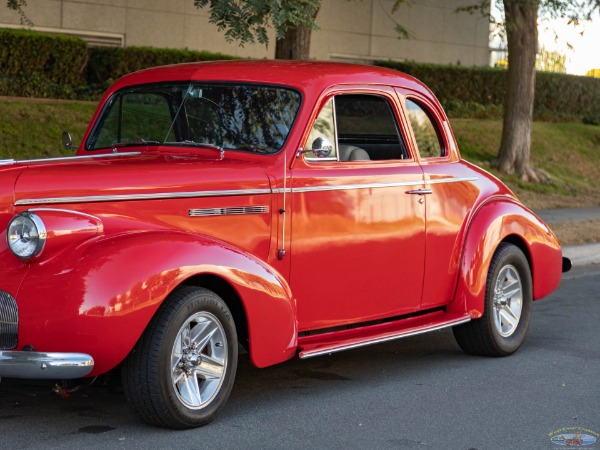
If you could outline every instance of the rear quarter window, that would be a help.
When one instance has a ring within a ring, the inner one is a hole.
[[[446,156],[445,148],[442,144],[440,132],[426,107],[411,99],[406,99],[405,105],[407,114],[413,133],[419,154],[423,158],[429,158],[442,157]]]

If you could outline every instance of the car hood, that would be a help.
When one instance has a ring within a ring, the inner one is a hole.
[[[119,200],[139,200],[150,197],[161,198],[192,196],[196,193],[201,192],[213,196],[218,196],[219,192],[242,191],[263,191],[271,189],[265,170],[264,164],[227,156],[223,159],[211,157],[161,154],[118,154],[87,158],[76,157],[29,161],[13,164],[12,169],[17,176],[14,188],[14,205],[19,206],[29,206]]]

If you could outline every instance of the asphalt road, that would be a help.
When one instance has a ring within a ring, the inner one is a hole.
[[[114,392],[102,381],[67,398],[56,396],[46,384],[4,379],[0,384],[0,449],[156,448],[207,449],[263,448],[268,449],[301,448],[480,449],[549,449],[561,447],[551,442],[551,435],[558,430],[575,428],[600,433],[600,265],[568,274],[558,291],[545,300],[534,304],[531,327],[524,345],[515,355],[505,358],[484,358],[467,356],[460,351],[450,331],[441,331],[389,343],[304,361],[295,360],[267,369],[254,369],[243,356],[233,393],[222,415],[205,428],[181,432],[152,428],[141,423],[129,407],[123,395]],[[597,443],[587,448],[600,448],[600,435]]]

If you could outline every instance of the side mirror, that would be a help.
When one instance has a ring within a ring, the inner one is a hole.
[[[76,146],[74,146],[72,141],[72,137],[69,132],[65,131],[63,131],[62,136],[62,143],[65,148],[70,150],[74,148]]]
[[[333,147],[331,142],[328,138],[324,137],[318,137],[313,141],[311,150],[317,157],[322,158],[327,157],[331,154]]]

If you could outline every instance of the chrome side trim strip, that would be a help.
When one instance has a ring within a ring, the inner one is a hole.
[[[458,177],[456,178],[443,178],[430,180],[426,180],[425,183],[426,185],[439,184],[446,183],[465,182],[469,182],[476,181],[479,179],[476,177]]]
[[[126,156],[134,156],[141,155],[141,152],[124,152],[120,153],[115,153],[95,155],[73,156],[50,158],[37,159],[21,160],[13,160],[10,164],[23,163],[51,162],[61,161],[80,160],[92,159],[103,158],[112,158]],[[9,164],[4,162],[5,161],[0,161],[0,164]]]
[[[404,182],[390,182],[355,184],[311,186],[294,188],[262,189],[249,189],[227,190],[204,191],[169,193],[141,194],[108,195],[104,196],[60,197],[51,198],[25,199],[17,200],[13,205],[20,206],[50,204],[104,202],[113,201],[149,200],[162,199],[193,198],[227,196],[258,195],[264,195],[272,193],[295,193],[345,190],[411,186],[476,181],[478,177],[464,177],[462,178],[447,178],[431,180],[412,180]],[[91,158],[87,156],[78,158]],[[122,153],[116,155],[126,155]]]
[[[0,351],[0,377],[30,379],[72,379],[85,377],[94,369],[94,359],[89,355],[81,353],[51,353],[20,351]]]
[[[74,210],[57,208],[31,208],[27,211],[34,212],[58,212],[70,214],[79,215],[100,222],[102,221],[96,216],[86,213]]]
[[[274,188],[272,191],[272,193],[276,194],[291,193],[292,193],[292,188]]]
[[[265,188],[263,189],[249,189],[227,190],[180,192],[159,193],[149,194],[132,194],[116,195],[94,196],[68,197],[45,198],[35,199],[22,199],[15,202],[14,206],[21,206],[45,204],[78,203],[104,202],[113,201],[151,200],[164,199],[193,198],[227,196],[258,195],[271,194],[271,189]]]
[[[258,214],[268,213],[270,210],[269,206],[243,206],[239,207],[234,207],[212,208],[194,209],[190,209],[188,213],[190,217],[205,217],[214,216],[235,215]]]
[[[288,193],[301,193],[326,191],[347,190],[358,189],[377,188],[398,187],[402,187],[422,185],[429,185],[446,183],[467,182],[476,181],[478,177],[463,177],[459,178],[445,178],[430,180],[411,180],[403,182],[386,182],[376,183],[354,184],[349,184],[325,186],[312,186],[280,189],[274,189],[272,193],[280,194],[285,192]]]
[[[402,182],[389,182],[375,183],[355,184],[324,186],[310,186],[306,187],[292,188],[292,192],[314,192],[325,191],[348,190],[358,189],[381,188],[391,187],[412,186],[424,184],[423,180],[410,181]]]
[[[470,317],[464,317],[452,321],[420,329],[410,332],[403,332],[401,331],[394,335],[381,338],[376,338],[355,344],[337,346],[332,348],[305,352],[300,352],[299,359],[304,359],[338,352],[371,345],[390,341],[402,338],[414,336],[466,323],[472,320]]]

